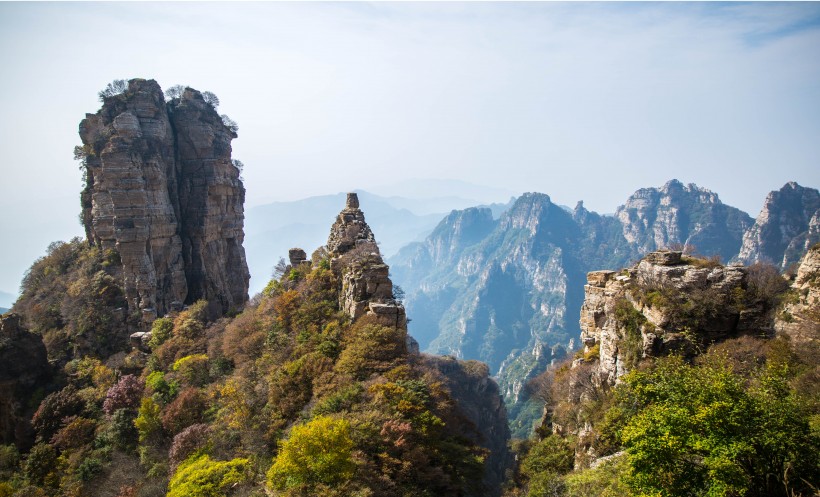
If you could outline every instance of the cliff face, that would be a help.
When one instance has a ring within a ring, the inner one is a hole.
[[[693,246],[698,252],[710,255],[719,254],[725,262],[737,255],[744,232],[752,225],[752,220],[746,213],[722,203],[716,194],[693,184],[685,185],[673,179],[660,188],[646,188],[638,190],[615,213],[622,225],[623,236],[641,254],[676,244]]]
[[[767,261],[784,268],[799,261],[800,257],[814,244],[820,241],[820,193],[817,189],[803,187],[791,181],[778,191],[773,191],[767,196],[764,205],[753,226],[745,233],[738,257],[740,261],[749,264],[760,261]]]
[[[214,109],[196,90],[186,89],[182,96],[166,103],[161,89],[155,81],[134,79],[123,94],[105,98],[102,108],[95,114],[88,114],[80,125],[86,168],[86,187],[82,195],[82,216],[88,240],[105,248],[115,248],[120,255],[124,274],[123,285],[130,310],[141,310],[147,319],[166,313],[174,302],[187,303],[203,298],[210,302],[214,315],[241,307],[247,300],[249,275],[243,248],[243,205],[245,192],[237,169],[231,162],[231,140],[237,136],[224,125]]]
[[[366,315],[374,316],[383,324],[406,330],[406,316],[404,306],[394,298],[392,281],[389,277],[389,268],[382,259],[372,231],[365,221],[364,214],[359,207],[358,195],[354,193],[348,193],[345,207],[340,213],[332,226],[326,247],[331,256],[331,269],[341,277],[341,287],[339,293],[339,305],[354,320]]]
[[[617,273],[612,271],[595,271],[588,274],[584,303],[581,310],[581,338],[585,346],[585,357],[598,358],[597,369],[602,381],[612,384],[644,357],[665,355],[671,352],[692,354],[713,342],[742,334],[769,336],[772,331],[768,304],[755,297],[750,287],[747,268],[740,266],[722,266],[684,257],[680,252],[655,252],[649,254],[635,266]]]
[[[790,297],[786,302],[782,312],[778,314],[774,325],[778,334],[788,336],[793,344],[799,347],[802,343],[820,340],[820,244],[815,244],[805,255],[800,262]]]

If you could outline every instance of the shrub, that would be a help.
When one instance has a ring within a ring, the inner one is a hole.
[[[168,456],[171,467],[174,468],[182,462],[198,451],[207,447],[209,442],[210,427],[206,424],[195,424],[186,428],[174,437]]]
[[[103,103],[105,99],[124,93],[128,88],[128,81],[121,79],[115,79],[106,85],[106,87],[98,93],[99,100]]]
[[[32,418],[32,424],[38,435],[41,440],[50,440],[62,425],[64,419],[73,416],[81,414],[83,412],[85,404],[79,396],[73,386],[68,386],[60,391],[50,394],[43,400]]]
[[[94,420],[80,417],[74,419],[68,423],[53,436],[51,443],[62,450],[77,449],[93,441],[97,424]]]
[[[158,319],[153,322],[151,332],[151,338],[149,342],[149,345],[152,350],[156,349],[171,337],[174,326],[174,322],[171,318],[166,316]]]
[[[214,461],[207,455],[199,455],[191,458],[181,463],[170,480],[167,497],[222,497],[230,494],[236,486],[248,480],[247,472],[250,464],[248,459],[239,458],[228,461]]]
[[[208,356],[204,354],[194,354],[179,359],[172,365],[172,370],[178,373],[184,384],[190,386],[201,386],[207,383],[209,375],[208,360]]]
[[[295,426],[292,430],[289,438],[282,443],[280,451],[267,474],[267,483],[270,488],[284,490],[305,485],[309,487],[318,484],[334,485],[348,481],[352,478],[355,466],[352,457],[353,442],[351,437],[350,424],[345,419],[336,419],[326,416],[320,416],[303,425]]]
[[[120,409],[136,409],[139,405],[144,387],[143,381],[139,378],[133,375],[126,375],[121,377],[117,384],[108,389],[103,406],[103,411],[110,415]]]
[[[158,437],[162,434],[161,411],[160,407],[150,398],[143,398],[136,418],[134,424],[138,431],[138,437],[140,442],[144,442],[152,438]]]
[[[168,433],[173,434],[179,433],[185,428],[194,424],[201,423],[204,419],[204,413],[208,408],[208,404],[204,394],[199,390],[195,388],[189,388],[182,391],[175,400],[167,405],[162,415],[162,426]]]
[[[58,477],[55,472],[57,460],[57,453],[53,446],[43,443],[37,443],[30,451],[23,466],[23,472],[30,482],[40,486],[52,486],[56,487],[58,481]]]
[[[109,435],[114,446],[125,451],[134,451],[139,434],[134,423],[135,418],[133,410],[127,409],[118,409],[112,414],[109,430]]]

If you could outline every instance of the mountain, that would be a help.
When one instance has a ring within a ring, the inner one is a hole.
[[[246,212],[245,229],[246,233],[245,246],[251,276],[251,294],[260,291],[267,283],[278,258],[287,256],[288,250],[294,246],[315,247],[322,245],[326,240],[326,228],[337,213],[337,206],[345,202],[345,193],[339,193],[334,195],[323,195],[290,202],[276,202],[251,208]],[[409,243],[424,239],[449,211],[477,205],[482,202],[458,197],[419,197],[393,196],[387,197],[359,190],[358,194],[363,205],[367,206],[368,222],[379,235],[381,253],[390,256]],[[493,204],[488,207],[498,214],[506,208],[507,204]]]
[[[770,262],[784,269],[798,262],[803,254],[814,244],[820,241],[820,193],[817,189],[803,187],[794,182],[789,182],[778,191],[771,191],[765,201],[764,205],[753,226],[743,235],[743,242],[737,258],[747,264],[762,261]]]
[[[78,128],[83,145],[74,151],[83,164],[85,187],[81,195],[83,209],[81,216],[88,241],[105,250],[116,250],[122,264],[124,293],[130,311],[143,313],[148,319],[167,313],[173,305],[189,304],[199,299],[208,299],[213,316],[241,308],[248,299],[248,271],[243,244],[243,207],[245,192],[237,167],[231,160],[231,141],[238,136],[200,92],[187,87],[167,103],[161,87],[154,80],[132,79],[118,93],[102,94],[103,106],[96,114],[87,114]]]
[[[753,221],[748,214],[720,202],[717,194],[692,184],[684,185],[676,180],[671,180],[659,189],[653,188],[643,188],[634,193],[616,212],[615,216],[622,224],[624,238],[641,254],[676,244],[690,246],[693,250],[710,255],[720,255],[722,260],[727,261],[738,253],[745,231],[752,226]]]
[[[526,399],[525,382],[577,346],[581,331],[578,322],[588,270],[616,269],[640,258],[645,252],[676,245],[727,261],[737,255],[745,231],[754,224],[748,215],[721,202],[718,195],[706,189],[672,180],[659,188],[638,189],[611,217],[587,211],[581,202],[572,211],[552,203],[547,195],[532,192],[522,196],[496,221],[486,209],[467,209],[449,214],[424,241],[408,245],[390,260],[395,281],[406,291],[405,305],[412,320],[409,329],[425,351],[487,362],[505,396],[513,423],[520,428],[519,436],[529,431],[532,419],[516,420],[519,415],[525,416],[519,403]]]

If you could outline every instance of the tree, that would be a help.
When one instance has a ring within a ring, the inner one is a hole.
[[[165,90],[164,94],[167,99],[170,100],[181,97],[185,90],[185,86],[180,84],[169,87],[169,88]]]
[[[267,474],[268,486],[274,489],[281,490],[305,486],[310,488],[318,484],[333,485],[342,483],[352,478],[355,467],[351,454],[353,447],[350,425],[348,421],[327,416],[320,416],[303,425],[292,428],[290,438],[284,441],[279,452]]]
[[[102,90],[98,94],[99,98],[101,102],[108,98],[124,93],[128,88],[128,81],[121,79],[116,79],[111,82]]]
[[[221,118],[224,125],[234,133],[238,133],[238,129],[239,129],[238,125],[235,121],[225,114],[220,115],[220,119]]]
[[[204,101],[210,105],[216,110],[220,106],[220,102],[217,96],[213,93],[209,91],[205,91],[201,93]]]
[[[222,497],[231,494],[236,486],[248,480],[247,472],[250,465],[248,459],[238,458],[227,461],[214,461],[207,455],[194,456],[180,464],[170,481],[168,490],[167,497]]]
[[[778,365],[767,366],[749,386],[725,364],[712,362],[698,366],[688,366],[680,358],[659,359],[652,370],[635,371],[624,377],[624,384],[618,393],[618,409],[625,413],[621,439],[629,454],[632,473],[628,480],[633,489],[646,494],[667,495],[716,495],[787,496],[810,490],[805,484],[818,481],[820,442],[809,426],[809,411],[788,384],[788,366]]]

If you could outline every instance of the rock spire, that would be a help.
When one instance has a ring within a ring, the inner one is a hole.
[[[105,98],[101,109],[95,114],[87,114],[79,129],[85,159],[86,187],[82,194],[82,218],[89,241],[105,249],[117,249],[123,266],[123,284],[130,311],[141,311],[146,319],[165,314],[173,305],[204,299],[209,301],[211,313],[215,315],[242,307],[248,298],[249,275],[243,245],[244,201],[245,189],[231,158],[231,140],[237,136],[195,89],[186,88],[182,95],[166,103],[161,87],[154,80],[132,79],[123,93]]]

